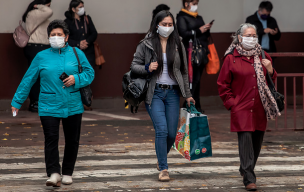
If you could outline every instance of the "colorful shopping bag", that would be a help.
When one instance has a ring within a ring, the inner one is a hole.
[[[191,161],[198,159],[212,156],[211,135],[210,137],[209,125],[207,116],[202,114],[196,110],[194,105],[192,103],[191,106],[186,109],[182,108],[180,112],[180,125],[173,148],[177,150],[182,156]]]

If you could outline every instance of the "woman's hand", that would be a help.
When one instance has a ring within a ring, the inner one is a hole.
[[[11,107],[12,111],[12,115],[15,111],[16,112],[16,116],[17,115],[19,111],[20,110],[14,107]]]
[[[211,24],[205,24],[207,25],[202,25],[204,26],[200,27],[201,32],[204,33],[209,30],[212,26]]]
[[[80,43],[80,49],[83,50],[87,49],[88,47],[88,42],[86,40],[82,40]]]
[[[73,75],[70,75],[69,77],[64,80],[63,81],[65,86],[68,87],[69,87],[75,84],[75,79]]]
[[[156,62],[152,62],[149,67],[149,71],[152,73],[155,69],[156,71],[158,67],[158,63]]]
[[[262,63],[265,67],[270,75],[273,75],[273,69],[271,61],[267,59],[262,59]]]
[[[195,100],[191,97],[189,98],[186,99],[186,100],[189,107],[191,106],[191,101],[195,106]]]

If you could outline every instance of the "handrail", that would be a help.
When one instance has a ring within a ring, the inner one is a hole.
[[[267,53],[272,57],[304,57],[304,52],[279,52],[277,53]]]

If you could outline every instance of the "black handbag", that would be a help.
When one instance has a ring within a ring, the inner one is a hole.
[[[124,105],[130,105],[131,107],[131,113],[137,113],[139,105],[146,99],[146,97],[149,85],[150,80],[150,76],[140,76],[129,71],[125,75],[124,73],[122,84],[123,94],[123,98],[128,102]],[[150,64],[153,60],[153,57],[154,51],[152,54],[152,59],[151,57]],[[134,108],[135,108],[135,112],[134,112]]]
[[[92,91],[90,87],[90,85],[87,86],[79,89],[81,94],[82,103],[88,107],[90,107],[92,103]],[[75,48],[73,46],[73,50],[76,56],[78,63],[78,67],[79,73],[82,73],[83,71],[78,55]]]
[[[285,99],[284,95],[283,95],[278,92],[277,91],[271,77],[270,76],[268,72],[266,74],[266,79],[268,83],[268,86],[273,96],[276,101],[278,108],[280,112],[284,110],[285,100]],[[264,50],[263,52],[262,50],[262,58],[265,59],[266,59],[265,54]]]
[[[202,46],[200,42],[196,37],[196,32],[194,32],[193,51],[192,49],[192,65],[196,66],[198,67],[202,65],[206,65],[209,61],[207,54],[207,53],[206,49]]]

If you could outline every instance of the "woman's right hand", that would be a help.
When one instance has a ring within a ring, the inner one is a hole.
[[[203,25],[203,26],[198,29],[200,29],[202,33],[204,33],[209,30],[212,26],[211,24],[205,24],[207,25]]]
[[[15,111],[16,111],[16,115],[17,115],[19,111],[20,110],[14,107],[11,107],[12,111],[12,115],[14,112]]]
[[[149,71],[152,72],[155,70],[157,70],[158,66],[158,63],[156,62],[152,62],[149,67]]]

